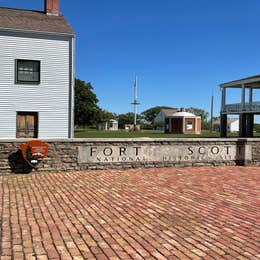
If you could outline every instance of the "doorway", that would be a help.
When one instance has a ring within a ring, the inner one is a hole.
[[[17,130],[16,137],[19,138],[37,138],[38,136],[38,112],[17,112]]]
[[[183,133],[183,118],[173,118],[172,121],[172,133]]]

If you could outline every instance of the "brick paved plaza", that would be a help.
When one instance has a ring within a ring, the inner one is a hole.
[[[1,259],[137,259],[259,259],[259,192],[257,188],[260,178],[260,167],[225,167],[212,168],[204,167],[202,168],[191,168],[137,169],[124,171],[114,170],[66,173],[1,176],[1,195],[0,212],[2,227]]]

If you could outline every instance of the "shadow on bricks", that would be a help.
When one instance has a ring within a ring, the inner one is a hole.
[[[17,150],[19,151],[13,152],[13,153],[9,155],[8,159],[10,168],[13,173],[22,173],[20,174],[28,173],[32,172],[33,168],[33,167],[28,164],[28,163],[23,157],[21,149]]]

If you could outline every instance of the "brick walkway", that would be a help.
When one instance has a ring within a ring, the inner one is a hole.
[[[121,171],[117,170],[47,174],[39,174],[4,176],[0,177],[1,189],[0,218],[2,225],[1,259],[106,259],[259,259],[259,221],[259,193],[257,189],[260,179],[260,167],[243,168],[239,167],[217,168],[189,168],[177,169],[171,168]]]

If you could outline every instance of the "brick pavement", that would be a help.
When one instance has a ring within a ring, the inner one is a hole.
[[[259,191],[257,187],[260,177],[260,167],[225,167],[212,168],[205,167],[201,168],[190,168],[136,169],[124,171],[116,170],[64,173],[0,176],[1,189],[0,216],[2,223],[1,260],[10,259],[141,259],[259,259]]]

